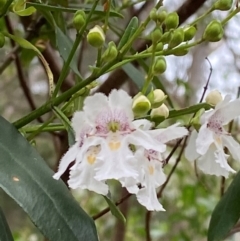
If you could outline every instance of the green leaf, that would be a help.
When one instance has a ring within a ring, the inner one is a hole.
[[[107,202],[111,212],[114,216],[120,220],[125,223],[126,221],[126,220],[124,216],[112,200],[107,196],[103,196],[106,201]]]
[[[208,241],[219,241],[224,239],[240,218],[240,183],[240,172],[238,172],[228,189],[215,208],[212,214],[209,227],[208,234]]]
[[[60,28],[56,26],[55,28],[57,45],[59,52],[65,62],[66,62],[71,51],[73,44],[72,40],[62,32]],[[81,77],[81,75],[78,69],[77,64],[77,58],[76,54],[75,54],[70,64],[70,68],[80,77]]]
[[[137,17],[133,17],[130,21],[128,25],[125,30],[123,35],[119,42],[118,46],[117,47],[119,50],[124,46],[135,32],[137,30],[138,26],[138,19]]]
[[[47,165],[37,152],[13,126],[0,116],[0,187],[20,205],[47,239],[51,241],[98,241],[95,225],[93,221],[81,208],[78,203],[74,200],[65,184],[61,180],[57,181],[52,178],[53,172]]]
[[[0,241],[14,241],[14,240],[11,233],[10,229],[8,225],[5,217],[3,212],[2,211],[0,207]]]
[[[122,67],[122,68],[127,75],[132,79],[139,89],[140,90],[141,90],[144,84],[145,80],[143,73],[139,70],[133,65],[133,64],[129,63],[123,66]],[[151,87],[150,85],[149,90],[150,92]]]

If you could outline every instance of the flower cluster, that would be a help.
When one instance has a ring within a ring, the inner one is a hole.
[[[108,97],[102,94],[98,93],[85,99],[83,110],[75,113],[72,120],[72,126],[75,132],[76,138],[76,142],[67,152],[63,157],[60,163],[58,171],[53,177],[58,180],[71,163],[74,162],[70,169],[70,177],[68,183],[70,188],[76,188],[87,189],[103,195],[107,195],[109,191],[107,180],[112,179],[116,179],[131,193],[136,194],[137,200],[149,210],[164,210],[162,206],[158,201],[156,189],[165,182],[165,177],[162,167],[162,153],[166,151],[166,142],[187,135],[188,131],[184,127],[180,127],[176,124],[165,129],[158,129],[152,130],[152,123],[146,119],[138,120],[134,120],[134,116],[132,108],[133,100],[127,93],[122,90],[113,90]]]
[[[216,104],[215,109],[206,112],[201,116],[200,121],[201,127],[198,132],[194,130],[191,134],[188,145],[185,151],[185,155],[188,160],[192,161],[196,160],[198,168],[207,174],[228,177],[229,172],[236,173],[229,165],[227,161],[229,155],[225,153],[224,148],[228,148],[228,153],[231,154],[234,159],[240,161],[240,146],[233,138],[224,128],[229,122],[240,115],[240,99],[239,99],[230,102],[231,98],[227,95],[224,100],[221,100],[219,95],[216,91],[212,93],[211,98],[205,98],[210,100],[209,104],[210,103]]]

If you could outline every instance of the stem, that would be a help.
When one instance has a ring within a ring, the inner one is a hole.
[[[233,17],[239,12],[240,12],[240,8],[237,8],[233,11],[221,22],[223,26]]]
[[[29,133],[33,133],[37,131],[41,128],[41,132],[50,132],[66,130],[66,128],[61,124],[56,123],[52,123],[47,126],[41,127],[44,125],[36,125],[24,127],[21,131],[24,133],[28,134]]]

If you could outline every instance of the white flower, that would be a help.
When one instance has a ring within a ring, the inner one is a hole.
[[[148,132],[136,125],[133,120],[132,99],[127,93],[121,90],[113,90],[108,97],[99,93],[85,99],[83,110],[75,113],[72,120],[72,126],[76,135],[76,144],[68,150],[61,160],[58,171],[53,177],[59,179],[61,175],[65,172],[71,162],[75,162],[70,171],[70,180],[68,181],[70,188],[77,188],[88,189],[106,195],[108,191],[105,181],[109,179],[122,179],[131,178],[137,180],[139,175],[138,161],[135,156],[132,147],[141,147],[147,150],[164,151],[166,146],[160,144],[157,140],[152,137],[153,130],[150,131],[151,123],[146,120],[141,120],[141,125],[148,126]]]
[[[120,180],[123,186],[125,186],[130,193],[136,194],[137,199],[139,203],[146,207],[149,211],[164,211],[163,207],[159,202],[157,197],[156,188],[160,187],[164,183],[166,179],[165,175],[162,168],[163,162],[162,153],[165,151],[166,147],[165,143],[172,140],[183,137],[188,134],[187,128],[182,127],[178,127],[178,123],[167,128],[162,129],[158,129],[153,132],[149,131],[149,132],[159,143],[162,147],[162,151],[160,152],[153,150],[148,150],[141,148],[138,149],[135,154],[136,159],[139,161],[138,166],[138,171],[139,175],[137,180],[131,178],[127,178]],[[134,124],[141,126],[146,132],[149,128],[149,125],[145,125],[140,121]]]
[[[209,111],[203,114],[200,121],[202,125],[200,129],[198,135],[196,131],[193,131],[190,138],[189,143],[185,151],[185,155],[188,160],[192,161],[198,159],[197,162],[199,168],[205,173],[219,176],[223,176],[227,177],[230,172],[236,172],[228,165],[227,158],[229,156],[224,153],[224,147],[227,147],[228,151],[232,155],[234,159],[240,161],[240,146],[226,131],[223,126],[227,124],[236,117],[240,115],[240,100],[235,100],[230,102],[230,97],[226,95],[225,99],[217,104],[214,110]]]

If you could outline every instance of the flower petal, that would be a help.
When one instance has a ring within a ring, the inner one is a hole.
[[[139,119],[141,120],[136,120],[132,122],[133,126],[137,129],[139,128],[143,130],[150,130],[152,128],[153,124],[153,123],[145,119]]]
[[[134,119],[132,108],[132,99],[128,94],[128,93],[122,90],[118,90],[114,89],[115,90],[112,90],[108,97],[109,99],[109,105],[112,110],[119,109],[123,109],[130,121]]]
[[[58,168],[58,172],[53,175],[54,180],[55,179],[59,179],[61,175],[65,172],[71,162],[73,162],[76,158],[78,154],[80,149],[79,147],[79,143],[77,142],[70,148],[62,158],[60,161],[60,164]]]
[[[223,145],[227,147],[229,151],[235,160],[240,161],[240,147],[239,143],[234,140],[230,135],[222,135]]]
[[[196,141],[198,134],[196,130],[193,130],[188,141],[188,143],[185,149],[185,155],[186,159],[190,160],[188,161],[193,161],[197,159],[200,155],[197,153],[196,148]]]
[[[207,151],[210,145],[214,142],[213,138],[213,134],[212,131],[207,128],[206,124],[205,124],[203,125],[202,125],[199,131],[196,141],[196,150],[199,154],[204,155]]]

